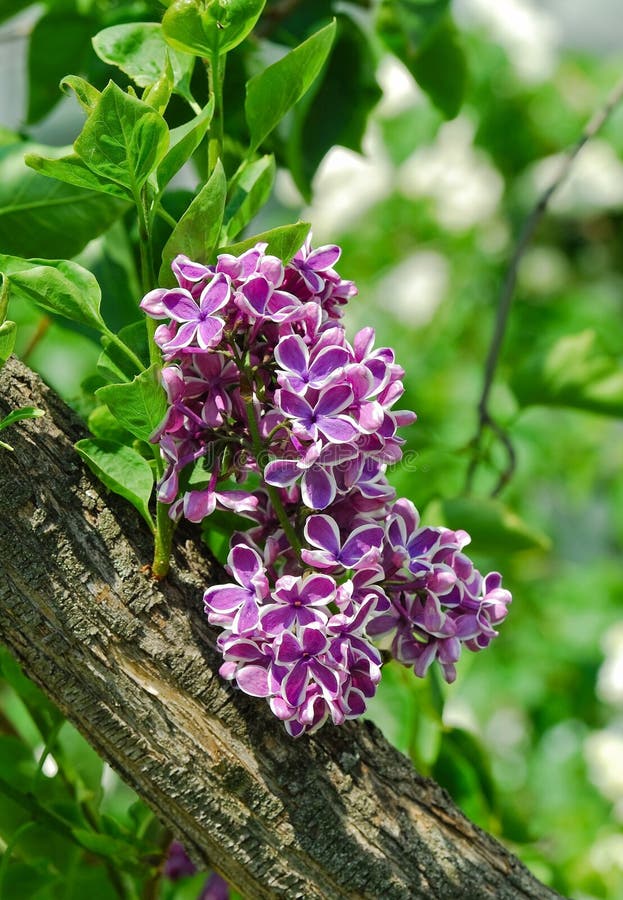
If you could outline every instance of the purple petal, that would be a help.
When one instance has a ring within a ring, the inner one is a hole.
[[[317,419],[316,427],[331,443],[347,443],[353,440],[360,433],[352,421],[346,416],[322,416]]]
[[[271,693],[269,687],[267,670],[264,667],[255,665],[246,665],[239,670],[236,676],[236,681],[238,685],[246,694],[256,697],[267,697]]]
[[[298,466],[296,460],[275,460],[267,464],[264,470],[264,478],[267,483],[275,486],[286,487],[294,483],[300,475],[301,471]]]
[[[171,352],[188,347],[192,342],[197,330],[197,325],[196,321],[184,323],[178,330],[174,338],[166,343],[163,348],[168,352]]]
[[[302,633],[301,642],[303,652],[311,656],[315,656],[325,651],[328,646],[328,640],[323,628],[310,626],[304,629]],[[320,576],[319,577],[325,578],[328,576]]]
[[[229,279],[222,273],[215,276],[209,284],[204,289],[201,294],[200,301],[201,312],[210,314],[221,309],[228,302],[230,294],[230,284]]]
[[[330,268],[339,260],[341,253],[340,247],[336,245],[324,245],[313,251],[306,259],[306,265],[317,271],[322,271]]]
[[[234,585],[224,585],[208,588],[204,594],[204,602],[207,613],[213,611],[222,613],[235,612],[246,598],[247,594],[241,588]]]
[[[253,598],[247,595],[247,597],[234,620],[232,627],[235,632],[242,633],[248,632],[253,630],[257,627],[259,620],[259,612],[257,604]]]
[[[192,321],[196,321],[199,315],[199,308],[188,291],[179,288],[167,292],[162,298],[162,304],[167,311],[171,318],[181,323]]]
[[[304,473],[301,485],[301,496],[304,504],[311,509],[321,510],[326,508],[333,502],[337,491],[335,481],[331,475],[319,466],[313,466]]]
[[[287,415],[307,422],[311,420],[313,413],[312,407],[305,399],[293,393],[286,390],[282,390],[278,392],[280,396],[275,398],[281,410]]]
[[[320,663],[314,659],[309,666],[310,670],[318,684],[334,699],[338,694],[340,685],[339,680],[335,671]]]
[[[300,374],[307,372],[308,360],[309,354],[306,346],[300,336],[292,334],[281,339],[274,352],[274,356],[279,366],[283,369]]]
[[[258,573],[263,573],[264,569],[262,561],[258,553],[250,547],[243,544],[237,544],[230,552],[228,558],[228,564],[231,571],[234,576],[239,583],[248,589],[253,589],[254,585],[254,580]]]
[[[209,317],[200,322],[197,328],[197,337],[199,346],[203,349],[209,349],[213,347],[219,342],[224,326],[224,321],[218,317]]]
[[[309,368],[309,380],[312,387],[321,387],[324,382],[332,375],[348,363],[349,359],[349,355],[345,348],[335,347],[327,347],[318,354]]]
[[[345,567],[352,568],[365,557],[371,548],[380,548],[384,535],[384,530],[380,526],[370,525],[364,525],[356,529],[349,537],[343,546],[340,558]]]
[[[305,663],[299,662],[293,668],[284,679],[282,683],[282,692],[286,700],[290,706],[297,707],[303,701],[309,678],[309,671],[308,667]]]
[[[164,297],[170,292],[166,289],[159,288],[151,291],[140,301],[140,307],[146,314],[155,319],[168,318],[168,312],[162,301]]]
[[[275,658],[278,663],[295,663],[301,658],[302,652],[300,643],[294,635],[289,632],[283,632],[279,637],[275,643]]]
[[[351,387],[345,384],[341,384],[329,388],[323,391],[315,408],[316,417],[335,415],[345,409],[353,401],[353,393]]]
[[[330,576],[322,574],[316,574],[310,576],[304,580],[300,593],[300,598],[305,604],[312,605],[323,605],[328,603],[334,598],[336,587],[335,581]]]
[[[306,523],[304,531],[306,539],[315,546],[329,551],[335,559],[340,549],[340,536],[337,524],[331,517],[324,515],[311,515]]]
[[[257,275],[246,282],[240,291],[242,293],[252,311],[258,315],[263,315],[265,311],[266,305],[272,291],[272,287],[263,275]]]

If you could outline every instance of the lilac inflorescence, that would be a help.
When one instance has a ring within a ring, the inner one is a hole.
[[[361,715],[381,680],[381,647],[422,677],[436,659],[448,683],[456,677],[455,665],[463,647],[476,651],[487,647],[512,600],[496,572],[483,577],[463,551],[470,539],[466,532],[422,525],[411,501],[396,498],[386,476],[387,466],[401,461],[403,442],[397,429],[414,421],[416,414],[399,408],[404,373],[390,348],[376,348],[374,330],[365,327],[349,342],[340,320],[344,305],[357,289],[334,271],[341,249],[333,245],[312,249],[309,240],[286,266],[261,243],[237,257],[224,253],[209,267],[179,255],[172,264],[178,287],[151,291],[140,304],[149,317],[162,321],[154,335],[166,363],[161,376],[170,408],[152,440],[159,442],[165,470],[158,486],[158,500],[170,505],[170,516],[200,522],[220,508],[250,520],[248,529],[234,533],[227,562],[233,582],[208,588],[203,598],[209,623],[220,627],[221,674],[249,695],[264,698],[293,737],[315,730],[329,719],[337,724]]]

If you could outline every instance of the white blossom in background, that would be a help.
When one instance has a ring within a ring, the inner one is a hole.
[[[374,303],[382,309],[391,308],[393,315],[412,326],[422,326],[429,322],[446,294],[449,280],[449,263],[445,256],[435,250],[420,250],[407,257],[395,266],[377,282],[373,296]]]
[[[588,736],[584,744],[584,753],[587,764],[590,779],[605,797],[614,804],[614,812],[617,819],[623,820],[623,729],[614,724],[606,728],[595,732]]]
[[[525,0],[456,0],[454,7],[459,23],[463,25],[484,27],[492,39],[503,47],[519,78],[528,84],[537,84],[551,77],[556,66],[561,33],[560,22],[539,4]]]
[[[606,657],[598,673],[597,693],[599,698],[606,703],[623,706],[623,622],[619,622],[609,629],[603,639],[603,647]]]
[[[341,234],[354,224],[373,206],[391,194],[394,181],[394,170],[377,129],[372,124],[368,129],[363,141],[363,155],[339,146],[333,147],[325,157],[313,180],[313,203],[303,211],[302,218],[314,223],[314,236],[317,244]]]
[[[376,114],[384,118],[391,118],[416,105],[425,105],[428,101],[405,66],[394,56],[386,55],[381,60],[376,73],[378,82],[383,92],[383,96],[376,108]]]
[[[616,209],[623,205],[623,165],[612,146],[603,140],[596,138],[587,144],[574,161],[570,174],[556,191],[549,202],[550,211],[565,214],[585,215],[603,210]],[[527,173],[529,188],[535,200],[556,178],[560,171],[564,158],[561,153],[538,161]]]
[[[490,219],[498,209],[502,195],[504,184],[502,177],[491,163],[487,154],[473,145],[474,127],[467,117],[461,116],[441,126],[434,143],[417,149],[403,164],[398,175],[399,188],[406,197],[413,199],[429,197],[434,201],[437,219],[444,228],[456,232],[467,230]]]

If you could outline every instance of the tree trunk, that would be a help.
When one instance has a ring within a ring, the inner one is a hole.
[[[442,788],[418,774],[369,722],[324,727],[318,735],[293,741],[263,703],[250,699],[219,678],[214,630],[208,626],[201,607],[204,587],[223,576],[193,538],[178,540],[171,576],[157,584],[141,570],[150,560],[150,538],[137,513],[92,478],[71,446],[83,434],[81,425],[60,399],[24,366],[12,358],[0,373],[0,417],[20,406],[37,405],[46,417],[17,424],[3,433],[16,452],[0,451],[0,639],[10,647],[25,669],[126,782],[135,789],[194,856],[220,871],[246,898],[407,900],[551,898],[559,896],[538,882],[516,858],[462,815]]]

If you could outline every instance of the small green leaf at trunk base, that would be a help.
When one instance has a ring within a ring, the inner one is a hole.
[[[152,433],[161,423],[167,411],[167,402],[165,393],[160,381],[160,367],[153,364],[150,368],[136,376],[132,382],[108,385],[96,391],[96,396],[99,401],[107,405],[110,411],[122,427],[141,440],[148,441]]]
[[[13,351],[15,343],[17,327],[15,322],[8,320],[0,324],[0,367],[2,367]]]
[[[173,231],[163,250],[159,281],[163,285],[173,284],[173,277],[171,271],[171,261],[180,253],[184,253],[195,261],[207,263],[218,242],[223,218],[227,188],[225,173],[219,160],[208,181],[193,200]]]
[[[20,421],[28,419],[40,417],[44,415],[43,411],[34,407],[25,407],[14,410],[0,421],[0,431]],[[10,445],[0,440],[0,448],[5,450],[12,451],[13,449]]]
[[[133,448],[110,441],[95,439],[83,439],[75,445],[76,450],[92,471],[107,488],[128,500],[141,514],[153,532],[155,528],[148,506],[153,487],[154,477],[149,463]]]

